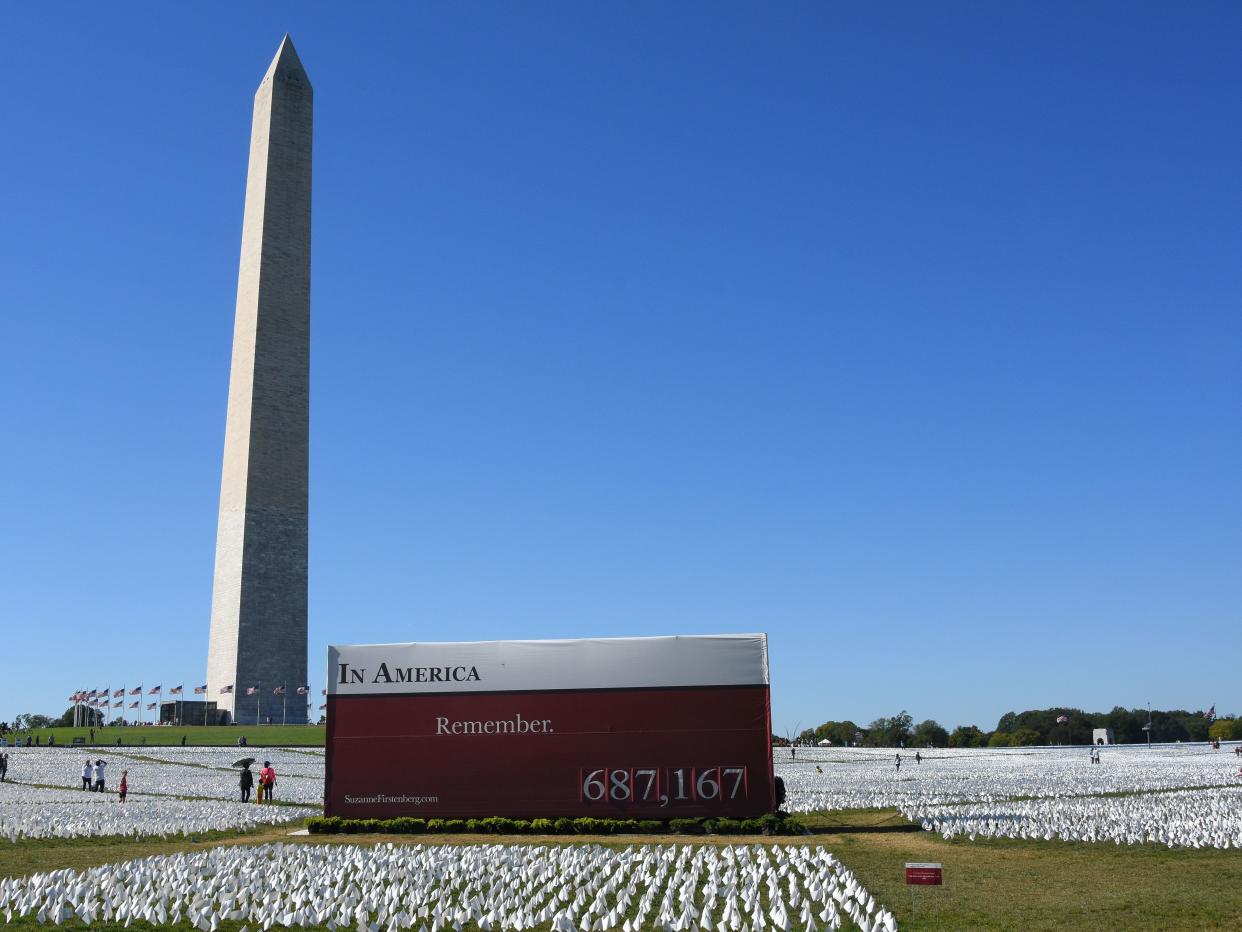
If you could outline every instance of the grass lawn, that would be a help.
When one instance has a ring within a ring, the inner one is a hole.
[[[905,822],[895,810],[868,810],[804,817],[814,836],[771,838],[635,836],[602,838],[538,836],[342,836],[288,837],[289,828],[265,828],[246,833],[226,833],[191,841],[92,839],[32,841],[0,845],[0,877],[70,867],[79,870],[104,863],[225,844],[230,845],[278,841],[318,844],[355,844],[600,843],[610,845],[688,843],[727,844],[754,841],[776,844],[821,844],[838,856],[882,903],[895,912],[904,930],[1236,930],[1242,927],[1242,858],[1237,851],[1170,850],[1166,848],[1038,841],[942,839]],[[945,887],[917,889],[917,911],[912,919],[910,889],[903,884],[905,861],[938,861],[944,865]],[[31,928],[39,924],[28,918],[12,925]],[[221,930],[238,929],[242,923],[224,923]],[[129,929],[151,928],[135,921]]]
[[[141,726],[96,728],[94,732],[94,744],[116,746],[118,738],[124,746],[140,746],[179,745],[184,735],[188,746],[236,746],[239,737],[245,736],[250,746],[324,747],[326,729],[321,725],[248,725],[244,726]],[[30,731],[44,746],[53,734],[57,745],[72,745],[74,737],[82,737],[87,744],[91,743],[90,728],[57,727]]]
[[[903,930],[1070,930],[1242,930],[1242,853],[1231,850],[1197,850],[1052,841],[944,839],[909,824],[893,809],[805,817],[821,842],[857,875],[871,893],[896,913]],[[905,861],[942,862],[945,882],[944,888],[918,887],[914,920],[911,916],[911,891],[903,882]]]

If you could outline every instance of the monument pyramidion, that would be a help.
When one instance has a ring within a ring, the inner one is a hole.
[[[303,724],[307,719],[306,695],[297,691],[307,683],[307,618],[310,267],[313,90],[289,36],[285,37],[255,94],[241,246],[217,536],[207,677],[208,701],[215,701],[222,719],[244,724],[271,721]]]

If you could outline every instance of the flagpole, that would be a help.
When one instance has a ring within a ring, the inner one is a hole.
[[[287,713],[287,681],[282,687],[282,726],[286,725]]]

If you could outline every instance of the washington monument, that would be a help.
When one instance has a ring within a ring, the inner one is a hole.
[[[207,697],[240,724],[307,721],[307,638],[310,247],[311,202],[312,88],[292,43],[286,35],[255,94],[241,246],[217,536],[207,677]]]

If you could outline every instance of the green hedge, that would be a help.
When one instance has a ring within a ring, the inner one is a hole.
[[[803,834],[803,826],[792,818],[768,814],[758,818],[744,819],[714,818],[686,818],[665,820],[596,818],[592,817],[524,820],[499,817],[475,819],[427,819],[404,817],[384,820],[374,819],[344,819],[337,817],[315,817],[306,821],[310,834],[438,834],[457,833],[511,835],[577,834],[585,835],[643,834],[782,835]]]

